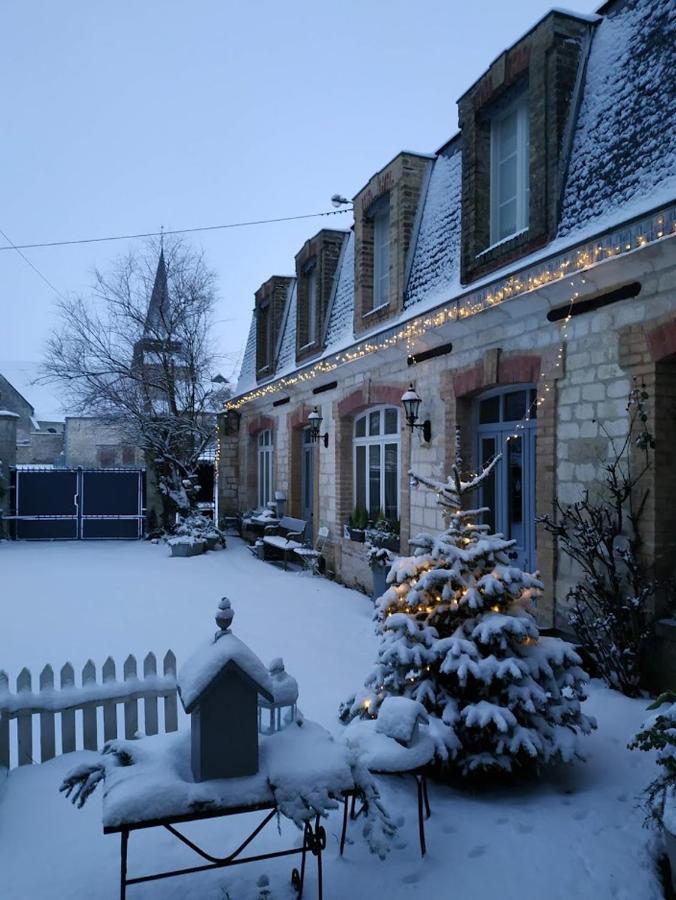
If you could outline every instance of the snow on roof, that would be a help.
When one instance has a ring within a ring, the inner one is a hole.
[[[435,161],[425,198],[422,216],[408,284],[405,307],[412,305],[440,289],[447,298],[450,284],[459,286],[460,231],[461,152],[458,146],[451,155],[441,155]]]
[[[563,200],[559,235],[566,235],[598,220],[605,222],[609,214],[615,212],[620,219],[627,203],[640,199],[647,209],[676,197],[676,150],[673,137],[676,127],[676,105],[673,94],[673,81],[676,64],[676,19],[672,0],[638,0],[610,14],[601,22],[595,33],[588,62],[584,93],[576,126]]]
[[[24,360],[20,361],[0,359],[0,372],[33,408],[35,419],[45,421],[63,421],[67,411],[55,385],[37,384],[33,382],[40,376],[40,362]]]
[[[243,357],[236,387],[235,393],[240,394],[256,386],[256,319],[255,310],[252,313],[250,327]]]
[[[340,268],[336,273],[337,285],[327,325],[325,342],[328,349],[347,338],[351,338],[353,333],[354,265],[354,233],[350,231],[344,244]]]
[[[598,25],[593,36],[579,112],[575,123],[571,152],[563,193],[559,230],[550,244],[493,272],[471,286],[477,288],[548,255],[563,250],[673,201],[676,196],[676,148],[672,136],[676,130],[676,107],[672,95],[673,72],[676,67],[676,46],[672,0],[632,0],[602,17],[555,10]],[[455,137],[444,146],[435,160],[426,191],[402,311],[398,318],[376,328],[373,334],[451,300],[465,289],[460,283],[461,195],[461,143]],[[337,288],[327,325],[324,356],[343,350],[356,341],[353,329],[355,240],[353,232],[348,239],[339,272]],[[288,314],[284,335],[286,352],[280,356],[273,379],[289,375],[298,368],[292,349],[295,343],[295,315]],[[255,360],[255,330],[253,321],[236,393],[240,396],[256,387]]]
[[[287,300],[283,325],[283,328],[277,360],[277,369],[283,369],[291,363],[295,363],[296,347],[296,305],[297,293],[295,278],[290,288],[290,293]]]
[[[262,694],[268,695],[267,699],[273,699],[273,685],[266,667],[250,648],[232,633],[228,631],[200,647],[184,664],[178,676],[178,684],[181,701],[187,713],[191,712],[203,693],[224,668],[230,664],[234,664],[253,680]]]
[[[19,418],[18,414],[9,410],[1,409],[0,410],[0,416],[7,417],[12,417]]]

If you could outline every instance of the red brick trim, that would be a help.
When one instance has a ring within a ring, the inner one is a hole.
[[[276,420],[269,416],[259,414],[248,423],[248,432],[251,437],[266,429],[275,430]]]
[[[672,356],[676,355],[676,319],[674,319],[658,326],[647,332],[646,338],[651,358],[654,362],[658,362]]]
[[[297,405],[289,415],[288,418],[289,429],[296,429],[308,426],[308,417],[311,411],[311,407],[307,406],[304,402]]]
[[[516,356],[501,356],[499,364],[498,373],[499,384],[537,383],[540,379],[540,375],[542,370],[542,361],[540,356],[536,355],[520,355]]]
[[[401,402],[401,398],[408,385],[372,384],[368,387],[357,389],[338,403],[338,413],[340,417],[350,416],[370,406],[385,404],[399,406]]]
[[[453,374],[453,385],[456,398],[475,392],[484,387],[484,370],[482,362],[459,371]]]

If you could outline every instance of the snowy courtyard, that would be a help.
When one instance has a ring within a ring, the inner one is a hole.
[[[130,652],[140,659],[151,649],[160,657],[170,648],[180,664],[214,629],[213,616],[218,598],[227,594],[236,610],[235,631],[266,662],[280,654],[300,685],[300,710],[337,735],[342,727],[335,716],[339,702],[362,684],[377,653],[370,600],[363,595],[307,573],[287,572],[253,558],[239,539],[230,538],[227,550],[189,559],[169,559],[166,546],[143,543],[0,543],[3,627],[0,637],[0,669],[8,672],[11,685],[24,665],[35,674],[49,661],[56,669],[69,660],[78,672],[90,657],[98,668],[109,654],[120,666]],[[345,857],[338,856],[341,813],[334,811],[325,824],[328,840],[324,861],[325,898],[360,900],[386,894],[393,900],[429,897],[532,899],[555,898],[656,900],[663,896],[654,865],[651,832],[642,827],[644,815],[637,797],[655,773],[649,756],[625,749],[644,717],[647,700],[630,700],[595,683],[584,710],[598,719],[598,730],[583,741],[588,762],[550,770],[538,781],[481,790],[430,784],[431,817],[427,823],[427,856],[421,860],[417,839],[415,789],[412,778],[379,779],[385,803],[400,825],[390,856],[383,863],[370,854],[361,836],[361,822],[352,823]],[[0,895],[8,900],[85,900],[118,897],[119,837],[102,835],[100,790],[78,811],[57,790],[67,770],[95,754],[82,751],[43,764],[13,769],[0,785]],[[192,898],[245,900],[293,898],[290,861],[282,859],[131,887],[130,898]],[[135,833],[130,844],[130,874],[194,864],[194,857],[163,832]],[[193,824],[184,830],[218,854],[233,846],[248,828],[234,818]],[[273,828],[257,840],[261,851],[275,849],[280,839]],[[280,826],[287,845],[294,839],[294,825],[282,819]],[[312,865],[304,896],[315,896]],[[269,895],[257,883],[262,875],[269,877]]]

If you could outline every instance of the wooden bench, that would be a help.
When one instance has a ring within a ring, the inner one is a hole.
[[[265,528],[263,540],[264,559],[282,557],[284,561],[284,568],[287,569],[288,554],[303,547],[306,528],[306,521],[284,515],[277,525],[272,525]]]

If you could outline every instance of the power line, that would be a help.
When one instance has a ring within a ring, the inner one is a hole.
[[[24,249],[33,249],[126,240],[172,235],[230,229],[285,222],[343,214],[352,211],[350,208],[300,215],[247,221],[169,230],[68,240],[29,243],[16,245],[11,242],[3,232],[1,232],[8,242],[7,246],[0,246],[0,251],[13,250],[19,252]]]
[[[55,293],[61,300],[66,300],[61,293],[53,284],[33,263],[22,251],[20,247],[14,244],[4,231],[0,227],[0,233],[7,242],[9,246],[1,249],[14,249],[27,264]]]

